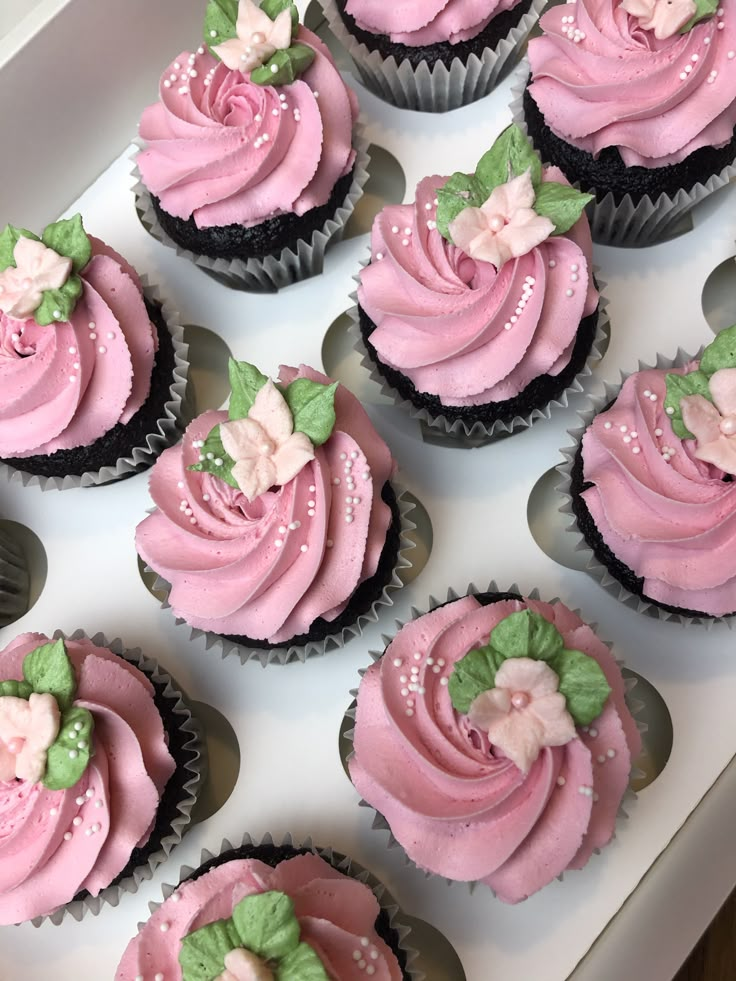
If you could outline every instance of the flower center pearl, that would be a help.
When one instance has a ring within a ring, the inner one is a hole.
[[[722,434],[729,436],[736,434],[736,415],[731,415],[721,420],[719,427]]]
[[[499,232],[503,229],[505,224],[504,217],[499,214],[495,214],[490,218],[489,223],[490,230],[494,232]]]
[[[22,751],[25,744],[25,739],[20,737],[12,737],[7,744],[7,748],[10,754],[15,755],[19,755]]]
[[[251,36],[251,40],[253,44],[260,44],[264,43],[266,39],[264,34],[260,32],[254,32]]]
[[[527,707],[530,701],[529,695],[525,692],[515,692],[511,698],[511,703],[514,708],[518,709],[522,709]]]

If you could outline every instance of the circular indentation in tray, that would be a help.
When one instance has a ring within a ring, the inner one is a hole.
[[[355,721],[353,716],[358,703],[353,699],[341,722],[338,740],[338,747],[341,763],[344,770],[350,780],[347,762],[348,758],[353,752],[353,744],[352,739],[347,735],[355,727]]]
[[[204,702],[192,701],[190,703],[191,710],[201,727],[206,745],[206,755],[209,764],[192,813],[192,824],[199,823],[209,818],[224,806],[231,795],[239,776],[241,757],[239,745],[236,734],[227,718],[216,709]]]
[[[643,723],[646,729],[642,733],[642,752],[633,765],[634,772],[631,782],[631,788],[638,793],[654,782],[664,769],[670,757],[673,744],[673,728],[671,715],[664,699],[655,687],[645,678],[629,668],[623,667],[623,674],[626,680],[632,679],[636,682],[627,698],[633,715],[637,723]]]
[[[703,314],[711,329],[715,333],[736,324],[736,259],[732,257],[720,263],[709,275],[704,285],[701,299]]]
[[[380,388],[371,380],[369,370],[361,364],[361,355],[356,348],[356,334],[349,330],[352,321],[347,313],[342,313],[333,322],[327,330],[322,343],[321,357],[325,372],[328,376],[340,380],[361,402],[386,404],[388,400],[380,394]]]
[[[333,57],[340,71],[355,71],[352,61],[346,51],[330,30],[322,9],[318,0],[311,0],[306,9],[302,22],[306,28],[314,32],[325,43]]]
[[[560,513],[559,508],[563,502],[562,496],[556,489],[563,478],[556,469],[552,468],[543,473],[532,488],[527,505],[527,522],[532,536],[539,547],[548,557],[567,568],[583,571],[586,567],[591,552],[587,550],[575,551],[576,537],[566,530],[573,520],[571,515]]]
[[[9,553],[7,557],[10,566],[8,570],[8,589],[12,589],[12,595],[7,597],[7,610],[0,597],[0,625],[8,625],[18,620],[34,606],[41,594],[46,582],[48,567],[47,555],[42,541],[30,528],[18,522],[7,520],[0,520],[0,532],[7,538]],[[2,588],[2,571],[0,566],[0,588]]]
[[[225,341],[213,331],[199,325],[184,325],[184,339],[189,347],[189,358],[190,364],[187,394],[190,403],[188,412],[192,417],[210,409],[219,409],[228,399],[230,392],[228,369],[228,361],[232,355]]]
[[[403,491],[402,498],[412,504],[413,508],[407,513],[407,519],[417,525],[415,529],[406,533],[405,537],[415,543],[415,548],[406,554],[412,566],[399,570],[398,574],[404,585],[413,582],[423,570],[429,560],[433,544],[433,529],[430,517],[427,510],[421,502],[410,491]]]
[[[363,195],[357,203],[355,209],[346,226],[343,238],[346,239],[370,232],[375,217],[387,204],[398,204],[402,202],[406,191],[406,177],[399,161],[388,151],[376,144],[371,144],[368,149],[370,160],[368,167],[369,177],[364,187]]]
[[[162,603],[165,599],[167,595],[167,591],[155,588],[155,584],[158,578],[157,573],[147,566],[141,558],[137,555],[137,562],[138,572],[143,584],[150,594],[155,598],[158,603]]]
[[[423,920],[409,916],[402,911],[400,915],[401,922],[412,928],[407,943],[419,953],[413,964],[417,971],[423,972],[428,981],[466,981],[466,975],[457,952],[447,938],[434,926]]]

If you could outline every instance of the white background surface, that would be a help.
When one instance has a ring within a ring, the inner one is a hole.
[[[219,707],[238,733],[242,762],[239,783],[225,807],[194,829],[150,883],[99,916],[37,931],[31,926],[0,929],[0,980],[111,978],[125,944],[164,881],[175,881],[181,863],[196,864],[202,847],[217,849],[223,836],[292,832],[344,850],[384,879],[406,910],[437,925],[456,947],[470,981],[560,981],[566,979],[736,752],[734,637],[723,625],[709,631],[656,622],[619,605],[583,574],[561,566],[539,549],[527,526],[527,501],[537,479],[557,462],[575,411],[562,411],[512,439],[474,451],[424,445],[408,416],[381,400],[366,374],[351,372],[376,424],[401,464],[401,478],[432,515],[435,544],[428,564],[416,582],[396,595],[396,617],[407,618],[411,604],[425,609],[427,596],[495,579],[502,588],[513,582],[579,608],[626,663],[654,684],[672,712],[675,736],[671,761],[657,781],[641,793],[613,843],[581,872],[571,873],[518,907],[506,907],[485,891],[427,879],[386,848],[387,834],[370,830],[371,818],[343,773],[338,754],[338,729],[369,648],[381,647],[380,634],[394,629],[391,615],[340,653],[282,668],[220,660],[161,610],[139,579],[133,541],[134,528],[150,505],[145,475],[106,488],[45,493],[16,484],[0,485],[0,509],[6,517],[26,523],[45,542],[49,565],[46,587],[37,604],[22,621],[0,632],[1,645],[23,630],[102,630],[158,658],[192,696]],[[279,361],[321,363],[322,339],[333,320],[347,307],[352,278],[367,247],[365,235],[341,244],[329,254],[324,276],[266,297],[229,292],[147,236],[134,215],[128,149],[71,208],[82,210],[88,229],[111,243],[177,302],[184,322],[203,325],[222,336],[234,355],[275,373]],[[692,352],[712,337],[701,308],[701,290],[712,269],[735,252],[736,202],[732,186],[704,205],[694,231],[672,243],[632,252],[597,247],[594,254],[610,299],[612,342],[595,375],[599,381],[680,345]],[[407,200],[430,160],[439,172],[470,168],[509,119],[507,82],[483,102],[440,118],[393,110],[358,88],[369,137],[400,159],[407,177]],[[585,969],[597,981],[619,978],[619,957],[602,942],[602,958]],[[680,910],[681,922],[690,921],[690,943],[718,903],[712,894],[699,910]],[[639,927],[671,901],[670,884],[636,914]],[[671,976],[673,957],[655,955],[645,976],[653,981]],[[161,48],[160,67],[176,52]],[[639,937],[643,958],[652,934]],[[705,830],[696,845],[707,856]],[[671,949],[686,952],[673,934]],[[676,883],[686,892],[690,878]]]

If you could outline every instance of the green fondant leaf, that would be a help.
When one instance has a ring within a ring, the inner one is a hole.
[[[593,199],[593,195],[580,192],[569,186],[553,182],[542,182],[537,189],[533,207],[537,214],[549,218],[555,226],[553,234],[560,235],[568,231],[579,219],[587,203]]]
[[[472,650],[456,663],[449,679],[448,690],[453,707],[459,712],[467,714],[474,699],[483,692],[494,688],[496,673],[505,658],[490,644],[489,644]]]
[[[307,943],[301,942],[280,961],[275,972],[276,981],[329,981],[325,968],[315,950]]]
[[[83,287],[82,280],[78,275],[72,274],[61,288],[43,291],[41,302],[34,312],[34,320],[41,326],[47,326],[53,323],[63,323],[68,321],[82,293]]]
[[[285,389],[284,396],[293,416],[295,432],[304,432],[315,446],[321,446],[332,433],[336,419],[334,405],[334,400],[338,382],[326,385],[304,378],[297,378]]]
[[[45,245],[60,255],[72,259],[72,269],[74,273],[79,273],[89,262],[91,255],[91,242],[84,229],[80,213],[72,217],[73,218],[61,220],[46,227],[42,235],[42,240]]]
[[[682,34],[689,32],[699,21],[711,16],[716,13],[720,0],[694,0],[696,7],[696,12],[690,20],[680,29],[679,33]]]
[[[11,696],[27,700],[33,692],[31,685],[24,681],[10,680],[0,682],[0,697],[5,696]]]
[[[299,26],[299,13],[295,4],[290,0],[262,0],[261,5],[261,9],[271,20],[275,20],[282,11],[289,10],[292,21],[292,37],[296,36]]]
[[[698,394],[712,402],[708,381],[708,376],[703,370],[697,370],[684,375],[674,374],[666,374],[667,393],[665,399],[665,410],[673,409],[672,413],[667,412],[674,433],[681,439],[689,439],[694,438],[683,422],[680,402],[682,398],[691,395]]]
[[[230,383],[232,391],[229,404],[229,418],[233,420],[246,418],[258,392],[266,383],[269,379],[250,363],[237,361],[231,358],[228,365]]]
[[[474,173],[484,190],[483,200],[487,199],[494,188],[507,182],[511,179],[530,171],[533,185],[537,187],[541,181],[542,171],[540,159],[523,132],[515,123],[502,132],[493,145],[481,158]]]
[[[179,955],[179,962],[182,969],[183,981],[211,981],[225,971],[224,958],[232,950],[242,946],[232,919],[227,919],[214,922],[191,933],[183,938]]]
[[[530,610],[526,609],[511,614],[498,623],[490,634],[490,643],[504,658],[517,657],[528,657],[536,660],[549,661],[563,649],[564,645],[562,637],[555,627],[541,615]]]
[[[232,469],[235,465],[235,461],[225,451],[220,434],[220,428],[218,423],[211,431],[205,440],[203,445],[200,449],[200,455],[205,458],[199,462],[188,467],[190,471],[207,472],[224,481],[234,488],[238,488],[237,482],[232,475]]]
[[[250,79],[253,83],[264,86],[272,85],[276,86],[289,84],[293,82],[308,69],[315,57],[314,49],[306,45],[297,43],[276,52],[267,63],[253,70],[250,75]]]
[[[446,240],[453,242],[449,230],[449,225],[460,212],[468,207],[480,207],[487,197],[482,186],[474,175],[456,172],[449,179],[436,193],[438,201],[436,220],[439,232]]]
[[[564,649],[550,660],[550,666],[559,676],[559,690],[566,698],[568,711],[577,725],[589,725],[600,715],[611,691],[603,671],[596,660],[579,651]]]
[[[232,920],[240,939],[240,945],[265,960],[281,959],[298,946],[300,931],[299,923],[296,917],[292,900],[282,892],[271,891],[248,896],[236,905],[233,911]]]
[[[238,11],[238,0],[209,0],[205,15],[204,28],[204,39],[207,45],[211,48],[220,44],[225,41],[236,37],[236,26]]]
[[[48,750],[46,771],[42,783],[47,789],[54,790],[68,789],[77,783],[85,771],[90,759],[94,724],[94,718],[88,710],[77,706],[73,706],[62,712],[60,728],[56,740]]]
[[[736,325],[719,332],[714,340],[704,350],[700,362],[700,370],[709,376],[722,369],[736,367]]]
[[[62,638],[40,646],[28,654],[23,660],[23,673],[25,681],[31,686],[33,692],[41,694],[48,693],[55,697],[62,711],[71,707],[76,691],[76,678]]]
[[[16,268],[17,264],[14,255],[14,249],[20,237],[25,237],[39,242],[39,237],[32,232],[22,228],[17,228],[11,225],[7,225],[0,234],[0,272],[10,267]]]

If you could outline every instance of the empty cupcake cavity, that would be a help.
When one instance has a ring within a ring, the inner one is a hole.
[[[736,257],[731,257],[718,264],[707,278],[703,287],[701,299],[703,314],[711,330],[716,334],[736,323]]]
[[[564,567],[579,571],[585,571],[589,557],[587,551],[578,550],[576,543],[567,532],[571,516],[562,514],[559,509],[562,502],[557,488],[560,480],[559,474],[555,468],[550,468],[541,475],[532,488],[527,505],[527,520],[530,532],[539,548],[551,559]]]
[[[232,355],[227,343],[217,333],[203,326],[189,324],[184,327],[185,341],[188,345],[191,364],[189,376],[189,417],[191,418],[209,409],[219,409],[226,401],[230,393],[230,387],[228,375],[228,363]]]

